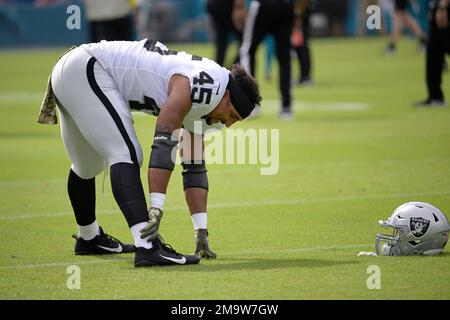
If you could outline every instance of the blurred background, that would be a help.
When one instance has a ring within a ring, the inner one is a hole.
[[[442,257],[434,259],[375,259],[383,273],[382,290],[367,290],[367,269],[374,257],[357,257],[358,251],[373,251],[375,235],[382,231],[376,222],[388,217],[397,206],[408,201],[431,202],[450,217],[450,111],[443,96],[450,97],[450,73],[444,59],[444,45],[450,54],[450,29],[429,28],[430,4],[438,4],[435,0],[297,0],[307,6],[287,31],[287,64],[279,63],[275,48],[276,40],[266,37],[259,47],[256,77],[263,97],[260,117],[235,126],[246,130],[280,130],[279,143],[273,144],[279,152],[279,173],[272,176],[260,176],[261,165],[232,165],[208,164],[211,190],[208,202],[208,225],[211,243],[221,258],[193,268],[135,272],[129,258],[111,259],[73,256],[73,240],[70,236],[76,229],[71,203],[65,191],[70,163],[62,142],[59,126],[41,126],[36,121],[49,74],[57,59],[69,46],[104,39],[136,40],[147,37],[167,43],[169,48],[213,59],[229,68],[239,47],[239,33],[230,26],[231,17],[223,8],[234,0],[95,0],[73,1],[49,0],[0,0],[0,174],[0,299],[197,299],[450,299],[450,248]],[[185,204],[180,166],[176,166],[169,186],[167,210],[161,230],[178,251],[191,253],[193,241],[192,226]],[[131,238],[105,175],[97,177],[97,211],[101,225],[124,242]],[[145,156],[149,156],[156,118],[136,112],[132,119]],[[82,290],[67,290],[66,265],[82,264]],[[379,29],[367,28],[367,7],[378,4],[381,21]],[[283,84],[291,89],[291,115],[285,111]],[[148,196],[147,169],[144,161],[140,175]],[[282,82],[281,71],[286,64],[291,71],[287,81]],[[274,21],[274,10],[266,10],[265,20]],[[258,0],[278,5],[290,0]],[[440,42],[440,34],[446,32],[448,40]],[[277,19],[289,25],[290,19]]]
[[[163,42],[206,42],[211,41],[213,34],[206,8],[206,0],[122,0],[128,5],[127,9],[123,5],[112,5],[113,1],[106,7],[102,7],[99,14],[99,8],[89,8],[91,1],[37,0],[0,0],[0,48],[36,46],[62,46],[89,42],[92,25],[90,21],[103,18],[102,14],[110,17],[116,14],[122,18],[129,19],[132,27],[131,35],[134,40],[149,36]],[[389,33],[392,27],[392,19],[394,8],[393,0],[314,0],[311,5],[311,14],[310,21],[311,35],[315,37],[376,35]],[[370,31],[365,26],[367,16],[366,7],[375,3],[382,8],[383,31]],[[408,9],[421,25],[423,29],[427,30],[427,22],[428,0],[415,0]],[[79,27],[71,29],[65,26],[74,12],[70,5],[77,5],[80,10],[80,16]]]

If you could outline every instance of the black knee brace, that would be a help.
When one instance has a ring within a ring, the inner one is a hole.
[[[171,134],[165,133],[160,133],[156,132],[155,135],[151,153],[150,157],[149,168],[158,168],[173,171],[175,163],[177,147],[178,141],[173,141]]]
[[[183,169],[182,173],[183,177],[183,181],[184,191],[188,188],[202,188],[208,190],[208,181],[207,172],[205,164],[205,160],[200,163],[182,163]]]

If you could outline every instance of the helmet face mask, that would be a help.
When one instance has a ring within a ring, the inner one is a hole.
[[[392,235],[384,234],[378,234],[376,237],[376,252],[378,256],[380,253],[380,246],[382,242],[381,251],[382,255],[386,255],[389,256],[394,255],[396,256],[405,255],[401,249],[401,244],[404,242],[403,239],[408,233],[407,227],[401,225],[397,226],[390,224],[385,221],[380,221],[380,224],[384,227],[388,227],[393,229]]]
[[[376,254],[380,256],[380,250],[382,255],[394,256],[415,255],[435,255],[443,252],[449,236],[450,225],[445,215],[437,208],[427,203],[419,202],[410,202],[402,205],[395,210],[388,220],[379,222],[382,227],[394,229],[392,234],[377,234],[375,244]]]

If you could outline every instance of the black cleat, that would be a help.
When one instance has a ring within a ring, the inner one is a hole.
[[[392,44],[389,44],[388,47],[385,48],[385,54],[390,55],[392,55],[396,53],[397,52],[396,45]]]
[[[414,104],[415,107],[418,108],[423,108],[432,107],[430,108],[437,107],[446,107],[447,105],[447,104],[444,100],[440,99],[426,99],[428,100],[421,101]]]
[[[279,114],[278,116],[280,120],[287,121],[292,121],[294,119],[293,112],[289,109],[283,109]]]
[[[298,82],[299,85],[307,87],[305,86],[312,86],[314,85],[314,81],[312,80],[310,76],[304,76],[306,77],[302,77]]]
[[[101,233],[90,240],[85,240],[81,238],[74,234],[72,237],[76,239],[75,250],[75,255],[94,255],[107,254],[126,253],[135,252],[135,246],[131,244],[125,244],[113,237],[103,232],[103,228],[99,227]]]
[[[135,267],[147,267],[158,266],[181,265],[198,264],[201,258],[194,255],[185,255],[178,253],[169,245],[164,243],[159,239],[153,241],[153,247],[150,249],[141,248],[141,247],[136,248],[135,259],[134,263]]]

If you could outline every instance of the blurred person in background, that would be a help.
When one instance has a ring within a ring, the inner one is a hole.
[[[311,57],[309,45],[310,25],[310,12],[311,0],[297,0],[294,9],[294,25],[292,35],[292,44],[295,51],[296,52],[300,67],[300,76],[298,82],[301,85],[312,85],[313,83],[311,76]]]
[[[34,3],[38,1],[36,0],[0,0],[0,4],[36,4]]]
[[[89,24],[90,33],[89,34],[90,37],[89,42],[98,42],[102,40],[112,41],[117,40],[133,40],[134,30],[132,11],[132,2],[128,0],[84,0],[86,9],[86,17]]]
[[[422,102],[416,103],[416,107],[447,107],[441,87],[442,81],[442,74],[445,64],[445,55],[450,53],[450,23],[449,19],[450,13],[450,0],[430,0],[430,12],[429,17],[430,23],[429,38],[426,50],[426,81],[428,93],[428,98]]]
[[[347,17],[349,8],[349,0],[317,0],[318,10],[323,12],[327,16],[328,24],[330,28],[331,35],[338,36],[342,36],[345,32],[345,21]]]
[[[136,26],[138,37],[139,38],[144,38],[149,36],[148,32],[149,24],[149,20],[150,14],[152,7],[152,0],[138,0],[137,3]]]
[[[256,72],[255,63],[255,54],[259,45],[267,35],[272,34],[275,40],[276,54],[279,65],[279,86],[282,98],[282,107],[279,117],[283,120],[288,120],[292,119],[291,97],[291,58],[290,54],[291,46],[291,34],[293,22],[293,10],[294,0],[252,0],[247,10],[246,0],[235,0],[233,11],[233,21],[238,29],[243,27],[244,32],[242,44],[240,50],[240,62],[248,72],[249,71],[254,77]],[[255,108],[253,112],[252,117],[259,115],[261,108]]]
[[[34,3],[35,6],[44,6],[55,5],[64,3],[64,0],[35,0]]]
[[[387,53],[392,54],[396,52],[397,45],[400,34],[402,31],[405,23],[408,27],[414,34],[420,42],[420,48],[424,48],[426,44],[426,36],[416,20],[408,11],[408,6],[411,0],[395,0],[395,7],[393,19],[393,28],[391,34],[391,39],[389,44],[386,50]]]
[[[223,65],[225,60],[226,52],[229,42],[229,35],[230,33],[234,34],[240,45],[242,41],[242,30],[238,30],[234,25],[232,19],[232,15],[234,0],[208,0],[206,6],[207,11],[211,18],[214,32],[214,41],[216,49],[216,55],[215,60],[218,64]],[[238,54],[234,61],[236,63],[239,59]]]
[[[275,43],[274,39],[272,35],[267,35],[264,40],[265,48],[265,64],[264,62],[265,79],[270,81],[272,78],[272,73],[273,61],[275,54]]]

